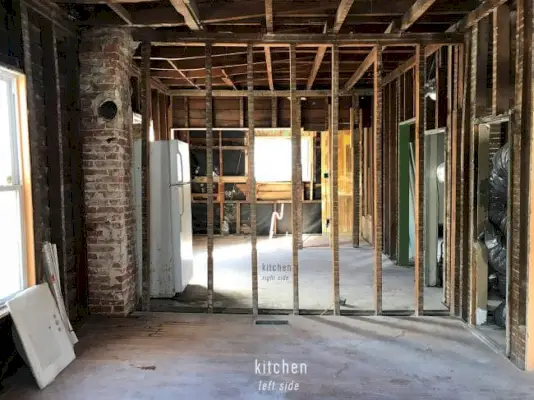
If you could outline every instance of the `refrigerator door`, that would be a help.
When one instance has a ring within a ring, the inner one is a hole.
[[[150,143],[150,241],[150,285],[151,297],[170,298],[175,295],[174,280],[174,263],[173,250],[174,246],[170,221],[178,221],[177,228],[171,227],[180,231],[178,214],[173,215],[172,203],[170,193],[170,172],[169,143],[165,141],[156,141]]]
[[[182,292],[192,279],[193,271],[193,255],[191,201],[190,168],[189,161],[189,145],[184,142],[173,140],[170,147],[172,164],[171,169],[171,207],[175,207],[172,213],[172,226],[173,238],[174,260],[175,267],[174,282],[176,292]]]

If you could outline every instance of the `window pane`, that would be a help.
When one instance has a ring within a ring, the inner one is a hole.
[[[0,300],[18,291],[23,289],[23,272],[21,232],[20,207],[19,195],[17,190],[0,191],[0,253],[2,256],[2,264],[0,268]]]
[[[0,79],[0,186],[9,185],[13,184],[13,149],[12,138],[15,132],[11,122],[12,109],[9,108],[12,107],[11,92],[9,82],[3,79]]]

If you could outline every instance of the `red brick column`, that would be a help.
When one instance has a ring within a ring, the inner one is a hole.
[[[131,169],[132,163],[132,117],[130,87],[130,68],[135,47],[129,31],[118,28],[94,28],[82,32],[80,47],[81,131],[83,143],[84,198],[86,218],[86,237],[88,264],[88,281],[89,285],[88,304],[90,313],[121,315],[129,313],[134,307],[136,299],[135,281],[135,224]],[[100,114],[101,105],[106,102],[114,102],[116,106],[116,116]]]

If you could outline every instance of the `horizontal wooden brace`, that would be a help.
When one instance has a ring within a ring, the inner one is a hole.
[[[359,46],[373,47],[379,44],[385,46],[402,46],[419,44],[424,45],[435,44],[446,45],[463,43],[463,35],[454,32],[438,33],[414,33],[410,32],[400,33],[340,34],[263,34],[203,33],[177,32],[169,30],[158,30],[143,28],[133,28],[132,33],[135,41],[148,41],[155,46],[162,45],[167,46],[171,45],[180,46],[203,46],[210,42],[214,46],[243,47],[249,44],[259,47],[263,46],[283,47],[293,43],[298,47],[317,47],[322,45]]]
[[[205,97],[205,90],[198,90],[181,89],[177,90],[169,90],[168,94],[172,96],[181,97]],[[276,90],[272,91],[266,90],[258,90],[253,92],[255,97],[290,97],[290,90]],[[213,97],[247,97],[248,93],[246,90],[213,90]],[[296,92],[298,97],[327,97],[331,96],[331,90],[297,90]],[[372,89],[359,89],[339,93],[339,96],[343,96],[346,97],[356,95],[372,95]]]

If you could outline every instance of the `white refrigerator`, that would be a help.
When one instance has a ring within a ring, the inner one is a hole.
[[[150,194],[150,224],[149,235],[150,257],[150,284],[151,298],[171,298],[184,290],[192,278],[193,272],[193,253],[189,145],[181,141],[175,140],[168,141],[156,141],[150,143],[150,180],[149,184]],[[134,180],[135,178],[136,201],[138,277],[138,293],[140,294],[142,283],[142,267],[141,256],[142,252],[141,241],[142,237],[141,216],[141,140],[135,142]]]

